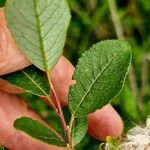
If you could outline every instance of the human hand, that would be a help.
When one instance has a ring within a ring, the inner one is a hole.
[[[31,138],[27,135],[14,129],[13,122],[18,118],[25,116],[34,118],[45,124],[46,124],[39,116],[32,111],[28,109],[27,104],[20,98],[15,95],[24,91],[18,89],[11,85],[7,82],[1,79],[0,80],[0,144],[6,147],[11,150],[34,150],[32,149],[41,150],[63,150],[62,148],[58,148],[53,146],[50,146],[41,142]],[[19,50],[17,46],[11,36],[8,30],[5,22],[3,9],[0,9],[0,75],[2,75],[16,71],[25,68],[31,64]],[[105,140],[106,136],[110,135],[114,137],[118,137],[122,133],[123,129],[123,124],[121,119],[117,113],[112,107],[111,105],[108,105],[93,113],[88,116],[88,133],[93,137],[99,140]],[[75,83],[72,79],[73,71],[74,73],[74,68],[67,59],[62,56],[57,64],[51,73],[51,78],[58,96],[61,101],[61,105],[63,106],[67,105],[67,97],[69,89],[69,86]]]

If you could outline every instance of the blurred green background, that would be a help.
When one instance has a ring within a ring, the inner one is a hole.
[[[119,97],[114,101],[112,103],[123,119],[125,123],[125,132],[136,124],[140,125],[144,124],[145,120],[150,114],[150,75],[150,64],[149,66],[150,58],[150,0],[116,0],[115,3],[117,7],[117,13],[120,18],[125,38],[129,41],[132,46],[133,50],[133,64],[132,80],[127,80],[125,84],[125,88]],[[100,41],[108,39],[117,39],[116,31],[111,17],[110,8],[113,6],[109,6],[107,0],[68,0],[72,15],[72,18],[68,32],[64,55],[71,61],[74,66],[76,65],[79,57],[93,44]],[[60,128],[56,124],[56,115],[49,110],[48,110],[47,106],[40,101],[35,97],[31,95],[24,95],[27,97],[29,104],[36,112],[42,116],[55,127]],[[84,139],[76,148],[78,150],[94,150],[98,149],[99,142],[91,138],[87,135]],[[5,0],[0,0],[0,6],[4,5]]]
[[[150,0],[111,0],[115,2],[117,9],[116,11],[120,19],[122,26],[125,38],[131,44],[133,51],[133,69],[134,73],[133,75],[135,82],[136,83],[132,83],[128,80],[126,81],[124,89],[122,93],[112,104],[116,109],[122,117],[125,123],[125,131],[126,131],[137,123],[139,125],[144,123],[148,115],[150,115],[150,79],[149,75],[150,71],[150,67],[149,63],[150,59]],[[72,18],[69,29],[68,34],[64,55],[75,65],[82,54],[85,50],[89,49],[91,45],[97,42],[108,39],[114,39],[118,38],[116,32],[111,16],[110,8],[113,7],[108,4],[108,0],[68,0],[71,10],[72,14]],[[132,84],[136,84],[135,91],[133,91]]]
[[[116,12],[120,19],[122,26],[125,39],[131,44],[133,51],[133,75],[134,79],[131,83],[128,79],[122,93],[116,100],[112,102],[113,105],[125,121],[125,126],[127,131],[131,126],[134,126],[136,124],[142,124],[150,113],[150,79],[149,75],[150,67],[149,63],[150,59],[150,0],[111,0],[115,2],[117,8]],[[88,49],[93,44],[100,41],[108,39],[114,39],[118,38],[116,32],[111,16],[110,8],[114,7],[108,4],[108,0],[68,0],[71,10],[72,14],[72,18],[69,29],[68,34],[64,55],[75,65],[80,57],[84,51]],[[135,92],[131,85],[136,83],[135,88]]]
[[[125,124],[125,133],[131,128],[136,125],[143,125],[146,119],[150,114],[150,64],[149,66],[150,58],[150,0],[112,0],[116,3],[117,10],[116,10],[121,22],[125,38],[129,41],[132,47],[133,51],[133,79],[131,79],[135,82],[132,83],[128,80],[126,81],[124,90],[118,98],[111,103],[116,109],[123,119]],[[67,41],[64,54],[75,66],[78,60],[78,59],[86,49],[87,50],[93,44],[100,41],[108,39],[114,39],[118,38],[116,32],[111,16],[110,7],[107,0],[68,0],[71,10],[72,14],[72,18],[69,29],[68,34]],[[88,138],[90,142],[81,142],[77,149],[80,150],[85,149],[90,150],[94,150],[98,149],[98,142],[90,138],[87,137],[84,139]],[[135,86],[131,87],[133,83]]]

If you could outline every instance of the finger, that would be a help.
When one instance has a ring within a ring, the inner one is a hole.
[[[4,9],[0,9],[0,75],[2,75],[19,70],[26,67],[31,64],[20,51],[19,51],[17,46],[15,42],[11,36],[11,35],[7,27],[4,14]]]
[[[25,92],[24,91],[14,86],[7,81],[3,80],[4,79],[0,79],[0,90],[4,91],[8,93],[20,94]]]
[[[0,133],[0,145],[2,145],[11,150],[53,150],[62,150],[64,149],[48,145],[41,142],[32,138],[27,135],[22,133],[22,132],[16,130],[13,126],[13,122],[18,118],[25,116],[37,119],[38,120],[43,123],[43,122],[38,115],[37,115],[33,112],[28,110],[27,107],[26,103],[22,100],[18,98],[14,95],[10,94],[0,91]]]
[[[107,136],[113,136],[111,137],[115,138],[119,137],[122,134],[124,126],[122,120],[118,114],[110,104],[107,105],[101,109],[93,113],[88,116],[88,124],[89,124],[88,128],[88,132],[92,137],[98,139],[96,140],[100,140],[105,141]]]

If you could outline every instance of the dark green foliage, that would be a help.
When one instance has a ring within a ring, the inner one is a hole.
[[[88,115],[90,113],[95,111],[99,108],[101,108],[112,100],[122,90],[126,75],[127,75],[128,70],[131,59],[131,48],[129,44],[127,42],[115,40],[107,40],[109,41],[104,41],[96,44],[88,51],[84,53],[82,57],[79,60],[79,62],[76,68],[73,78],[77,83],[73,86],[71,87],[69,95],[69,107],[72,113],[75,117],[84,117]]]
[[[24,117],[22,118],[17,119],[14,123],[14,127],[19,130],[23,131],[32,137],[40,140],[44,142],[49,144],[61,146],[65,146],[66,145],[64,140],[59,138],[51,129],[46,127],[46,126],[43,125],[39,122],[30,118]]]
[[[100,142],[92,138],[88,135],[86,135],[82,141],[81,140],[80,144],[78,144],[75,148],[75,150],[98,150],[99,148],[99,146]]]
[[[0,7],[4,7],[5,5],[6,0],[0,0]]]
[[[87,118],[82,118],[78,119],[75,119],[72,130],[72,141],[74,146],[80,143],[81,141],[84,137],[87,131],[88,126],[87,122]]]
[[[7,0],[6,6],[5,10],[7,23],[9,28],[12,33],[12,35],[16,41],[20,48],[20,49],[33,64],[42,70],[46,72],[50,71],[55,65],[58,61],[59,57],[62,55],[65,42],[66,38],[66,33],[69,25],[70,19],[70,12],[67,4],[65,0],[55,0],[51,1],[47,0],[11,0]],[[28,12],[27,10],[28,7]]]
[[[33,66],[32,66],[30,67],[29,67],[23,70],[10,74],[3,76],[3,78],[9,82],[17,87],[21,88],[22,89],[27,92],[34,94],[38,96],[46,96],[50,95],[49,83],[48,82],[46,75],[45,76],[44,72],[40,71],[40,70]]]

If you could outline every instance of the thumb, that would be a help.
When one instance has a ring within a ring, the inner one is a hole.
[[[29,136],[15,129],[13,126],[14,121],[18,118],[26,116],[32,118],[34,118],[47,126],[44,121],[40,120],[42,119],[32,111],[28,109],[26,104],[20,97],[20,99],[16,96],[12,94],[10,94],[0,91],[0,133],[0,145],[2,145],[11,150],[63,150],[65,149],[61,148],[55,146],[49,145],[32,138]]]
[[[0,10],[0,75],[2,75],[16,71],[26,67],[29,65],[30,65],[30,63],[25,57],[18,49],[18,48],[15,42],[11,36],[11,35],[7,27],[7,25],[5,19],[4,9],[2,7]]]

